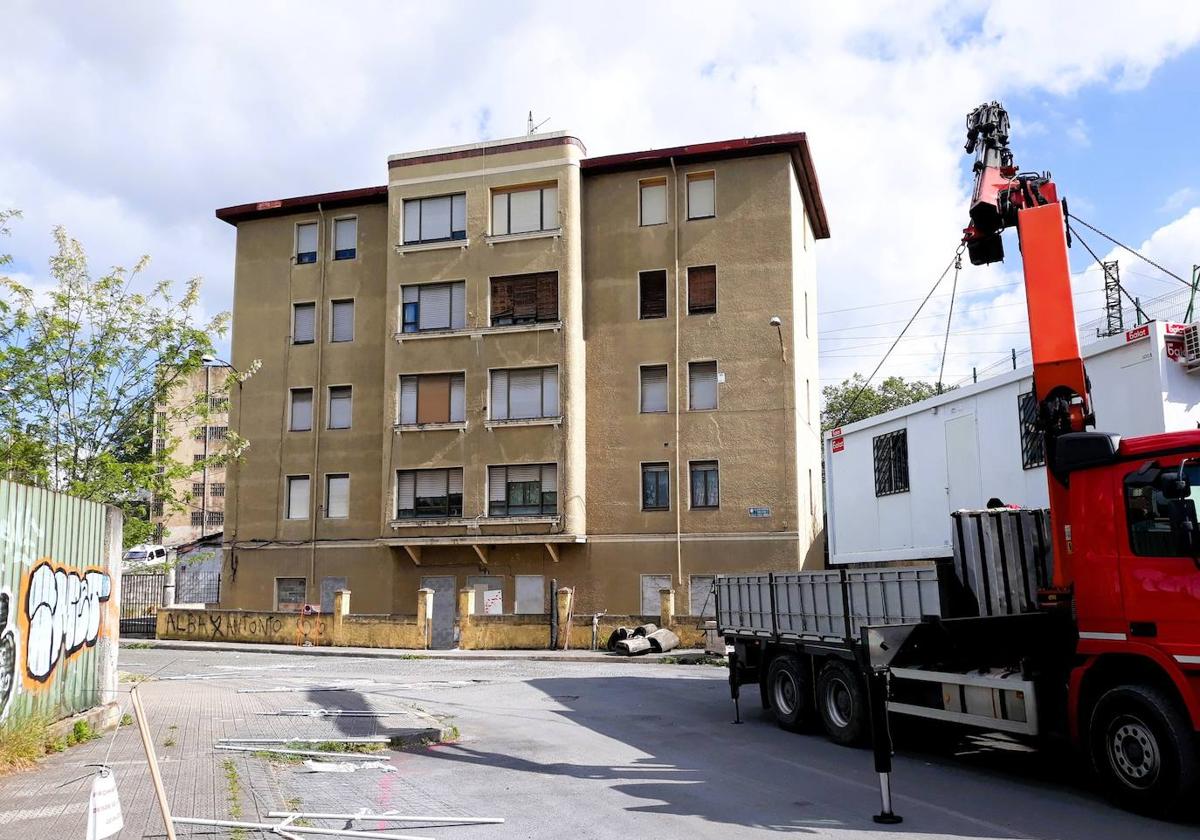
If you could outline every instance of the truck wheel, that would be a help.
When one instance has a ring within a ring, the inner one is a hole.
[[[818,676],[816,696],[818,710],[826,733],[830,740],[843,745],[857,745],[865,740],[869,723],[869,712],[865,690],[859,677],[850,665],[840,660],[834,659],[827,662]]]
[[[777,722],[782,728],[792,731],[797,731],[802,727],[808,717],[809,695],[808,684],[799,661],[795,657],[783,655],[772,660],[768,671],[767,686],[770,705]]]
[[[1120,686],[1104,693],[1094,707],[1089,725],[1089,743],[1093,767],[1112,798],[1128,809],[1154,815],[1170,815],[1186,806],[1194,808],[1193,796],[1200,787],[1200,754],[1188,717],[1166,693],[1152,686]]]

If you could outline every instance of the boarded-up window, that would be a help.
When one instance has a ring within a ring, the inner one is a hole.
[[[715,173],[711,172],[694,173],[687,175],[688,211],[688,219],[708,218],[715,215]]]
[[[347,429],[352,427],[352,386],[334,386],[329,388],[328,419],[328,429]]]
[[[331,302],[331,342],[348,342],[353,340],[354,334],[354,300],[336,300]]]
[[[541,575],[515,575],[515,606],[514,613],[519,614],[546,614],[546,586],[545,577]]]
[[[397,519],[462,517],[463,470],[459,468],[418,470],[403,470],[397,472]]]
[[[640,412],[645,413],[662,413],[667,411],[668,393],[667,365],[652,365],[640,367]]]
[[[716,266],[694,266],[688,268],[688,315],[714,313],[716,309]]]
[[[276,611],[299,612],[305,603],[306,579],[302,578],[276,578]]]
[[[310,491],[310,480],[308,475],[287,476],[287,501],[286,518],[291,520],[308,519],[308,514]]]
[[[667,221],[667,182],[665,177],[658,177],[639,181],[640,225],[644,226],[662,224]]]
[[[712,410],[718,408],[718,378],[717,363],[713,361],[689,362],[689,410]]]
[[[289,430],[294,431],[307,431],[312,429],[313,392],[311,388],[290,390],[291,400]]]
[[[667,313],[667,273],[664,269],[639,272],[639,319],[646,319],[666,318]]]
[[[399,424],[406,425],[432,423],[465,422],[465,411],[464,374],[460,373],[401,376]]]
[[[293,309],[293,344],[299,344],[312,343],[315,338],[315,303],[296,303]]]
[[[490,420],[510,420],[559,417],[558,367],[497,370],[491,373]]]
[[[558,272],[541,273],[491,278],[491,325],[523,324],[541,322],[553,322],[558,320]]]

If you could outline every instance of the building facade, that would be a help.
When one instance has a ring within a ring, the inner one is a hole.
[[[803,133],[594,158],[564,132],[391,156],[388,186],[224,208],[216,216],[237,227],[232,363],[241,369],[259,359],[262,367],[235,396],[231,423],[250,444],[243,460],[230,467],[222,604],[236,608],[299,609],[305,602],[329,609],[334,589],[349,588],[354,612],[410,613],[420,586],[435,590],[435,644],[450,631],[436,616],[453,617],[456,590],[467,585],[502,594],[477,609],[539,613],[548,609],[550,580],[576,588],[578,610],[656,614],[660,587],[675,587],[680,613],[712,612],[709,585],[714,574],[752,569],[792,569],[821,561],[821,513],[814,242],[829,233]]]
[[[211,463],[211,457],[222,451],[229,431],[230,400],[226,381],[231,370],[226,366],[206,365],[190,374],[184,382],[172,392],[169,400],[156,408],[155,445],[157,451],[172,446],[175,460],[185,465],[194,464],[191,475],[172,482],[176,497],[187,500],[182,509],[168,505],[158,499],[152,500],[150,513],[156,541],[172,548],[223,531],[227,490],[226,467]],[[206,418],[198,418],[191,407],[199,403],[208,405]]]

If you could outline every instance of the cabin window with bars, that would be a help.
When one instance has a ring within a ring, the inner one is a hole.
[[[643,464],[641,468],[642,488],[642,511],[661,511],[670,509],[670,478],[669,463],[661,463]]]
[[[552,516],[557,514],[557,466],[553,464],[534,465],[489,466],[488,479],[489,496],[488,517]]]
[[[210,426],[208,429],[208,434],[209,440],[223,440],[227,439],[228,433],[228,426]]]
[[[690,463],[691,497],[691,509],[714,509],[719,507],[719,464],[715,461],[698,461]]]
[[[873,450],[876,497],[910,491],[909,480],[907,434],[906,429],[900,429],[873,438]]]
[[[225,483],[221,482],[217,482],[210,485],[210,496],[216,498],[221,498],[225,496]]]
[[[403,207],[403,238],[406,245],[466,239],[466,193],[405,200]]]
[[[491,374],[489,416],[491,420],[510,420],[556,418],[560,415],[559,398],[558,366],[540,368],[494,370]]]
[[[558,190],[555,183],[492,190],[492,235],[502,235],[554,230],[560,228],[558,208]]]
[[[647,365],[640,367],[639,373],[640,384],[639,407],[640,413],[665,413],[668,409],[668,365]]]
[[[651,270],[639,272],[639,319],[645,320],[652,319],[659,319],[667,317],[667,272],[663,270]]]
[[[357,252],[357,217],[334,219],[334,260],[340,260],[355,259]]]
[[[646,226],[665,224],[667,220],[667,179],[662,177],[639,180],[639,225]]]
[[[210,396],[209,401],[209,410],[213,412],[224,412],[229,410],[229,396]]]
[[[688,315],[715,313],[717,308],[717,274],[715,264],[706,266],[693,266],[688,268]]]
[[[334,343],[351,342],[354,337],[354,301],[349,299],[331,301],[331,328],[330,341]]]
[[[315,313],[316,307],[315,303],[297,303],[293,305],[293,317],[292,344],[306,344],[313,343],[315,339]]]
[[[193,482],[191,493],[192,497],[197,499],[202,498],[205,494],[205,484],[202,482]]]
[[[464,329],[465,323],[465,282],[460,282],[403,286],[402,291],[402,332],[407,333]]]
[[[311,264],[317,262],[318,238],[318,226],[316,222],[296,224],[295,243],[295,264]]]
[[[1018,411],[1023,469],[1027,470],[1046,465],[1044,434],[1038,427],[1038,410],[1036,397],[1032,391],[1018,394]]]
[[[204,515],[202,511],[192,511],[190,517],[191,527],[202,527],[204,523]]]
[[[445,469],[403,470],[397,472],[397,519],[435,519],[462,517],[463,472],[462,467]]]
[[[491,300],[491,323],[494,326],[558,321],[558,272],[539,273],[490,278]]]
[[[208,511],[206,525],[216,527],[223,526],[224,520],[224,512],[220,511]]]
[[[399,425],[411,425],[465,422],[465,375],[461,373],[443,373],[439,374],[405,375],[400,377],[400,402]]]

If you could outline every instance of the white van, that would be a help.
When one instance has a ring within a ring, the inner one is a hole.
[[[142,544],[133,546],[127,550],[123,558],[123,565],[127,567],[135,567],[147,565],[157,565],[165,562],[168,556],[167,550],[163,545],[155,544]]]

